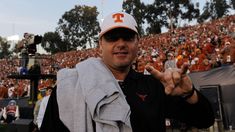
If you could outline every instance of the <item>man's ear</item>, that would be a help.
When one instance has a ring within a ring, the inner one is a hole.
[[[102,52],[103,47],[102,42],[102,38],[99,38],[99,49],[100,55]]]

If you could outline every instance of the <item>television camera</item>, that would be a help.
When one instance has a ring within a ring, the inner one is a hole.
[[[36,35],[28,33],[24,33],[24,37],[19,43],[17,47],[19,48],[17,49],[21,49],[21,53],[26,53],[31,55],[35,55],[35,54],[37,51],[36,45],[40,43],[41,43],[42,39],[42,36],[38,35]]]

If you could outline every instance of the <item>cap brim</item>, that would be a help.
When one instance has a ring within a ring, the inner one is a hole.
[[[124,28],[129,29],[137,33],[138,34],[137,30],[135,30],[126,26],[124,26],[118,25],[120,26],[115,26],[107,29],[99,33],[99,38],[103,36],[103,35],[109,31],[110,31],[117,28]]]

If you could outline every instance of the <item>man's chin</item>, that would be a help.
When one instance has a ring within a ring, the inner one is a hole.
[[[129,62],[118,62],[114,63],[116,67],[124,68],[127,67],[128,67],[132,64]]]

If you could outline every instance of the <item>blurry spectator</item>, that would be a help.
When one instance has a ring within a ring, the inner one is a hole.
[[[191,66],[189,70],[191,71],[189,72],[198,72],[199,70],[199,58],[195,57],[192,61]]]
[[[199,58],[197,57],[195,57],[192,61],[191,63],[190,72],[193,72],[206,71],[211,69],[211,64],[208,59],[204,59],[201,64],[200,62],[199,64]]]
[[[176,61],[176,60],[173,54],[172,53],[168,53],[167,56],[167,60],[164,65],[164,68],[165,70],[169,68],[177,68]]]
[[[164,71],[164,63],[163,65],[164,56],[162,54],[158,56],[153,60],[153,67],[159,71]]]
[[[231,47],[232,49],[231,44],[230,42],[225,42],[224,46],[221,51],[222,57],[222,65],[227,65],[232,64],[231,51],[232,51]]]
[[[4,119],[6,123],[10,123],[13,122],[13,121],[18,119],[20,115],[19,111],[19,107],[16,102],[15,100],[10,100],[7,106],[5,108],[4,106],[3,115]]]
[[[204,45],[203,44],[202,52],[203,54],[208,55],[212,54],[214,51],[214,45],[211,44],[211,40],[212,39],[208,38],[207,39]]]
[[[8,97],[8,90],[4,85],[0,84],[0,100]]]
[[[196,49],[196,57],[200,58],[199,59],[198,61],[200,61],[197,63],[202,63],[205,58],[206,60],[206,55],[200,51],[202,50],[200,49]]]
[[[11,83],[8,89],[8,97],[10,98],[14,98],[16,95],[15,86],[12,84]]]
[[[230,48],[231,48],[230,52],[231,58],[232,63],[235,63],[235,30],[233,34],[231,37],[232,37],[231,41],[231,45]]]
[[[213,68],[211,69],[216,68],[221,66],[221,62],[219,58],[216,56],[212,56],[210,62],[211,64],[211,68]]]
[[[52,91],[52,87],[48,87],[46,91],[46,96],[42,98],[42,100],[40,104],[39,109],[38,115],[36,121],[38,128],[40,129],[43,119],[44,115],[47,105],[50,95]]]
[[[34,118],[33,122],[38,128],[37,123],[37,119],[39,111],[40,105],[42,101],[43,97],[47,96],[46,95],[46,88],[42,88],[39,90],[38,99],[34,107],[34,110],[33,112]]]
[[[137,71],[141,73],[144,73],[145,67],[145,63],[143,59],[141,58],[137,60]]]
[[[188,65],[189,63],[189,57],[188,59],[185,55],[181,55],[176,58],[178,58],[177,61],[176,66],[177,64],[177,68],[181,68],[183,64],[187,63]]]
[[[200,64],[199,67],[199,71],[206,71],[211,69],[211,64],[210,64],[208,59],[204,59],[203,61],[204,62]]]
[[[179,44],[183,44],[181,43],[185,42],[186,39],[185,34],[181,34],[179,37],[178,42]]]

